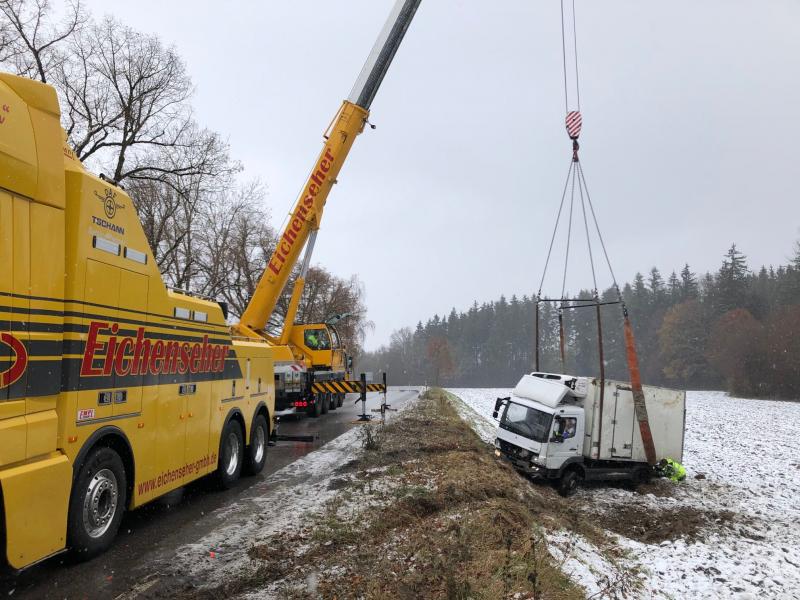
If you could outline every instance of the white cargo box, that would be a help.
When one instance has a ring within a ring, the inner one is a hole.
[[[584,441],[584,456],[602,460],[630,460],[638,462],[646,462],[639,424],[635,415],[632,391],[628,382],[606,381],[603,398],[602,418],[595,418],[600,412],[600,388],[598,380],[591,380],[584,406],[586,421],[586,433]],[[671,458],[679,462],[683,460],[685,412],[685,392],[651,386],[643,386],[650,427],[658,460],[665,458]]]

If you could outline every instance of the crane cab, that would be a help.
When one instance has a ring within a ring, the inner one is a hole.
[[[306,358],[308,370],[329,370],[335,373],[346,373],[349,369],[347,354],[337,330],[334,326],[322,323],[294,325],[289,342],[300,349]]]

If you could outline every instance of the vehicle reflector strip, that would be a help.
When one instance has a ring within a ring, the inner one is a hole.
[[[93,236],[93,247],[100,250],[110,253],[118,257],[120,253],[120,245],[101,237]]]
[[[127,247],[124,250],[124,256],[128,259],[141,264],[147,264],[147,255],[143,252]]]

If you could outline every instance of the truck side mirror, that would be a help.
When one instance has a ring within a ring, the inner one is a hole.
[[[499,411],[501,407],[506,401],[510,400],[510,397],[506,397],[504,398],[497,398],[496,400],[494,409],[493,413],[493,417],[496,421],[498,418]]]

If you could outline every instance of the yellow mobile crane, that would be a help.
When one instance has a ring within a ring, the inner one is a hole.
[[[263,468],[268,437],[274,432],[275,366],[295,365],[303,372],[317,360],[287,346],[293,335],[291,326],[275,341],[263,330],[303,246],[308,245],[300,276],[305,275],[327,195],[355,138],[365,125],[371,102],[421,0],[398,0],[348,100],[343,104],[326,135],[326,142],[275,252],[240,323],[230,329],[219,303],[165,287],[130,197],[119,186],[88,173],[65,141],[56,93],[52,86],[0,73],[0,287],[0,549],[11,568],[23,568],[70,548],[88,558],[110,547],[124,514],[199,477],[213,474],[223,488],[234,484],[244,469],[255,474]],[[300,292],[295,293],[286,323],[293,323]],[[366,385],[342,391],[366,391]]]
[[[238,336],[267,341],[275,348],[276,402],[279,410],[302,409],[316,416],[342,404],[346,392],[360,390],[356,382],[347,383],[350,361],[341,345],[334,323],[294,326],[295,319],[327,198],[356,138],[367,123],[371,104],[421,0],[398,0],[374,46],[348,98],[344,101],[324,134],[324,144],[304,186],[250,302],[233,330]],[[277,338],[266,333],[265,329],[304,246],[305,252],[284,321],[282,333]]]

